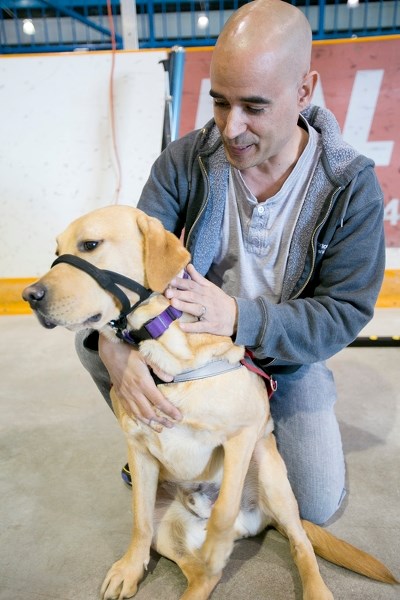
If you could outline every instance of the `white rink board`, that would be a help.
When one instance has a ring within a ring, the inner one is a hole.
[[[46,270],[54,256],[55,238],[71,220],[88,211],[115,202],[118,177],[112,143],[109,103],[109,87],[112,56],[110,52],[89,52],[46,55],[0,57],[0,198],[1,217],[0,224],[1,247],[0,256],[0,278],[37,277]],[[161,60],[166,58],[166,51],[150,52],[118,52],[115,57],[114,96],[117,147],[121,166],[121,186],[118,203],[135,205],[154,161],[161,151],[165,96],[165,75]]]

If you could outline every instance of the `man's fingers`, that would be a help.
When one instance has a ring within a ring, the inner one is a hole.
[[[199,321],[207,319],[206,318],[207,307],[204,305],[200,304],[199,307],[199,311],[200,311],[198,315],[198,319]]]
[[[161,432],[163,429],[163,425],[153,419],[150,419],[146,424],[158,433],[162,433]],[[147,421],[142,421],[145,422]]]
[[[149,372],[149,368],[144,359],[137,350],[133,349],[126,344],[115,344],[106,340],[101,344],[102,352],[101,357],[109,373],[114,389],[127,413],[158,431],[160,426],[173,427],[174,423],[182,418],[180,411],[170,402],[166,399],[155,383]],[[171,381],[172,377],[160,370],[155,371],[163,381]]]
[[[204,277],[197,272],[191,263],[187,268],[190,278],[176,277],[170,282],[169,288],[167,288],[166,293],[168,298],[168,291],[174,288],[181,291],[192,291],[197,295],[201,293],[208,287],[212,284]]]
[[[166,417],[177,421],[181,420],[182,416],[180,412],[158,389],[155,385],[155,389],[153,387],[147,391],[145,400],[149,407],[150,406],[152,411],[157,418],[163,418],[163,415],[156,414],[161,411]],[[154,418],[152,413],[148,418]]]
[[[149,363],[149,365],[154,373],[158,377],[164,382],[168,383],[173,381],[173,376],[172,376],[168,374],[167,373],[151,363]]]
[[[157,431],[161,431],[163,427],[172,428],[174,425],[174,421],[178,420],[173,417],[168,419],[167,415],[162,410],[160,402],[157,407],[150,403],[144,395],[140,397],[136,397],[134,401],[129,398],[123,398],[123,403],[127,411],[135,416],[140,421],[151,427]],[[167,401],[170,406],[172,405]]]

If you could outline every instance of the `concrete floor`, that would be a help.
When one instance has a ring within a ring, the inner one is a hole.
[[[130,535],[130,493],[120,478],[119,470],[126,460],[124,441],[111,412],[99,396],[87,373],[81,368],[73,348],[73,334],[61,329],[44,331],[32,316],[0,317],[1,361],[1,426],[0,581],[0,600],[93,600],[98,598],[101,581],[110,565],[125,551]],[[349,494],[340,515],[328,526],[331,531],[379,557],[400,577],[400,348],[348,348],[329,361],[336,377],[339,393],[337,409],[343,435],[349,477]],[[299,578],[289,554],[288,542],[272,529],[265,535],[237,543],[222,580],[213,595],[213,600],[301,600]],[[320,560],[321,573],[337,600],[393,600],[400,597],[400,588],[373,582]],[[153,553],[147,576],[135,598],[139,600],[178,600],[185,587],[185,581],[177,566]],[[397,334],[389,317],[389,334]]]

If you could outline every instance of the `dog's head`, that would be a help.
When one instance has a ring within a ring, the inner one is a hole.
[[[79,257],[101,269],[115,272],[123,275],[154,291],[163,292],[170,280],[181,271],[189,261],[190,255],[174,235],[166,231],[159,221],[146,215],[138,209],[127,206],[109,206],[89,213],[73,222],[57,239],[57,256],[68,254]],[[121,307],[118,300],[110,293],[106,291],[88,274],[69,264],[59,263],[35,283],[27,287],[23,292],[23,299],[28,301],[42,325],[48,328],[60,325],[76,331],[86,327],[101,329],[111,320],[118,318]],[[136,293],[123,290],[133,304],[137,299]]]

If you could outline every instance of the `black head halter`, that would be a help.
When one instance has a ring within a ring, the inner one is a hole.
[[[118,273],[111,271],[99,269],[87,261],[76,256],[68,254],[64,254],[59,257],[52,263],[51,268],[60,263],[67,263],[83,271],[92,277],[101,287],[109,292],[117,298],[121,304],[121,312],[118,318],[109,322],[110,326],[118,333],[126,329],[127,325],[127,317],[139,304],[145,300],[152,294],[152,290],[146,288],[137,282],[126,277]],[[120,285],[138,294],[139,299],[132,307],[126,294],[118,287]]]

